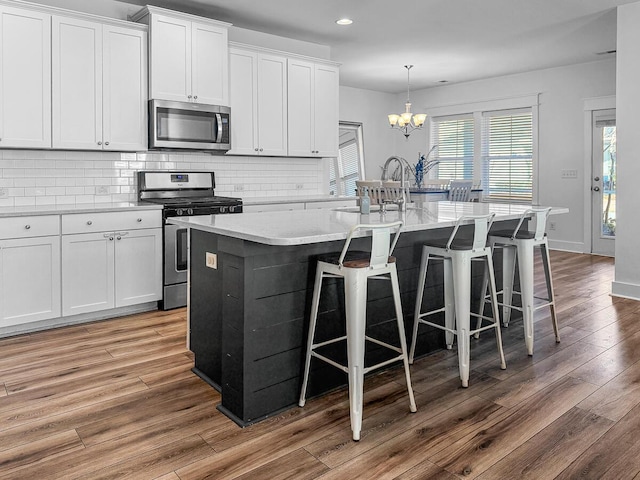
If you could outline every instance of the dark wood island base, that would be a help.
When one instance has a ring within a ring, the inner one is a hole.
[[[297,245],[273,246],[191,228],[190,234],[190,347],[195,355],[194,373],[221,392],[222,402],[217,408],[241,426],[249,425],[296,405],[300,392],[309,315],[317,255],[341,250],[344,240]],[[448,236],[451,227],[403,232],[395,250],[407,338],[411,333],[422,243],[427,238]],[[382,339],[398,339],[390,286],[385,282],[369,282],[367,310],[367,334]],[[342,284],[337,280],[324,283],[318,318],[317,341],[337,336],[344,331],[344,318]],[[312,360],[308,396],[315,396],[347,384],[346,374],[326,364]],[[441,264],[429,270],[423,308],[436,308],[442,305],[443,291]],[[445,347],[442,331],[422,326],[415,355],[423,355]],[[482,263],[477,263],[472,270],[473,309],[479,303]],[[367,364],[382,360],[389,353],[385,348],[367,346]],[[334,345],[327,353],[341,361],[346,359],[346,349]],[[207,267],[206,254],[217,254],[217,268]],[[369,239],[355,239],[354,248],[368,249]],[[497,227],[515,227],[516,220],[504,220]],[[500,279],[500,262],[496,262],[497,275]]]

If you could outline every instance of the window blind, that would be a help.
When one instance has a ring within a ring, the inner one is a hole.
[[[360,179],[359,163],[358,158],[358,149],[356,141],[352,140],[344,143],[340,145],[337,158],[330,163],[329,171],[330,181],[330,193],[337,195],[356,196],[356,181]]]
[[[472,116],[468,115],[461,116],[433,118],[431,125],[431,145],[437,145],[436,154],[433,158],[439,160],[437,171],[437,179],[473,179],[474,138],[474,121]]]
[[[483,192],[485,199],[492,201],[532,202],[533,144],[532,113],[530,108],[516,111],[488,112],[483,112],[482,139],[482,178]]]

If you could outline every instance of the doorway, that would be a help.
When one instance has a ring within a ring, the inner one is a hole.
[[[592,157],[591,195],[592,207],[592,254],[615,256],[616,208],[617,161],[616,148],[616,128],[615,109],[593,111],[592,136],[593,140]]]

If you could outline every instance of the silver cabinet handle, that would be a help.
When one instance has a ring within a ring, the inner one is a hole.
[[[102,142],[100,141],[97,142],[98,145],[102,145]]]
[[[29,230],[31,227],[28,223],[26,226],[25,224],[25,229]]]
[[[140,222],[138,223],[142,222],[142,218],[137,218],[137,222]]]
[[[110,241],[113,241],[114,239],[113,235],[112,237],[111,235],[109,238]]]
[[[259,148],[261,149],[258,151],[262,152],[263,150],[263,148]]]
[[[121,240],[123,238],[121,236],[117,236],[117,240]]]
[[[91,224],[92,226],[92,221],[90,220],[89,220],[85,223],[90,226]]]
[[[254,149],[256,152],[260,150],[257,148]]]
[[[199,99],[198,98],[197,94],[196,96],[195,94],[193,98],[195,99],[193,100],[195,100]]]
[[[187,98],[190,99],[192,98],[192,95],[188,95]]]
[[[109,143],[108,141],[104,143],[106,144],[104,145],[107,145],[108,147]]]

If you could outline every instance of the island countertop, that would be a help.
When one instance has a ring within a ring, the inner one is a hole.
[[[405,232],[451,227],[460,216],[495,214],[495,220],[511,220],[519,218],[531,206],[514,204],[440,201],[409,205],[405,212],[389,209],[384,215],[372,209],[371,214],[361,215],[357,207],[330,209],[285,211],[235,214],[231,215],[208,215],[170,218],[168,221],[179,226],[273,246],[301,245],[345,239],[350,228],[357,224],[377,224],[403,220]],[[569,209],[562,207],[553,207],[551,214],[567,213]]]

